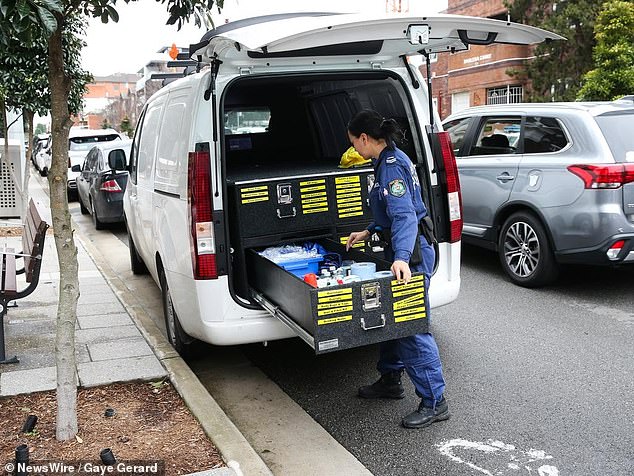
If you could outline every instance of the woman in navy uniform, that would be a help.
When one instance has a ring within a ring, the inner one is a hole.
[[[375,111],[363,110],[354,116],[348,125],[348,135],[351,143],[362,157],[372,159],[375,172],[375,182],[370,193],[370,204],[375,221],[363,231],[350,233],[347,243],[347,249],[360,241],[368,240],[374,233],[379,232],[388,244],[385,249],[386,257],[392,261],[391,271],[397,279],[406,283],[410,280],[413,272],[424,272],[428,284],[435,262],[435,250],[419,232],[419,223],[428,214],[422,199],[420,183],[414,165],[408,156],[395,146],[395,137],[402,133],[394,119],[385,119]],[[361,398],[404,398],[404,390],[400,380],[404,369],[409,375],[421,400],[418,409],[403,418],[402,425],[408,428],[422,428],[449,418],[448,404],[444,396],[445,384],[437,345],[432,335],[425,333],[380,343],[380,355],[377,368],[381,375],[377,382],[360,388],[358,393]]]

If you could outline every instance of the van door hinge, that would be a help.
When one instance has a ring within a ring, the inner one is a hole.
[[[250,67],[240,67],[239,70],[239,74],[242,75],[247,75],[252,73],[252,68]]]
[[[371,68],[375,70],[379,70],[382,69],[382,65],[381,63],[377,63],[371,62]]]

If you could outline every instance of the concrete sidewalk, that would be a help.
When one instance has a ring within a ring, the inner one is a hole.
[[[104,258],[90,241],[82,237],[76,226],[76,243],[78,251],[80,295],[77,310],[76,345],[78,384],[83,387],[97,386],[117,382],[160,379],[168,376],[192,412],[228,463],[229,467],[201,473],[216,476],[233,475],[246,474],[272,474],[257,454],[204,388],[186,364],[171,347],[150,319],[144,319],[143,310],[135,309],[133,296],[126,296],[122,286],[117,286],[118,277],[113,275]],[[59,294],[59,272],[54,237],[50,232],[46,238],[39,284],[34,293],[16,302],[18,306],[9,308],[4,321],[7,359],[17,355],[20,363],[0,365],[0,397],[56,389],[55,349],[56,317]],[[32,174],[29,191],[45,221],[52,224],[48,195],[38,179]],[[21,237],[0,236],[0,247],[21,248]],[[20,226],[19,220],[15,220],[15,225]]]

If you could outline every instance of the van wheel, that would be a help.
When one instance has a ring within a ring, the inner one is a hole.
[[[104,223],[99,220],[92,200],[90,200],[90,203],[92,219],[94,226],[96,230],[100,230],[104,229]],[[81,199],[78,195],[78,200],[79,200],[81,204]]]
[[[90,213],[90,211],[85,207],[81,198],[80,196],[78,202],[79,200],[80,210],[82,215],[86,215]]]
[[[144,262],[140,256],[137,251],[133,240],[128,229],[128,236],[130,257],[131,269],[134,275],[142,275],[147,274],[148,270]]]
[[[193,346],[195,339],[185,333],[181,326],[177,315],[173,305],[169,288],[164,272],[160,269],[160,281],[164,314],[167,336],[170,343],[183,359],[187,359],[193,356]]]
[[[43,177],[47,177],[48,175],[48,167],[43,167],[40,171],[40,175]]]
[[[498,252],[502,267],[513,283],[528,288],[543,286],[552,283],[558,276],[558,266],[555,260],[549,240],[543,225],[535,216],[527,212],[517,212],[510,216],[503,225],[498,244]]]

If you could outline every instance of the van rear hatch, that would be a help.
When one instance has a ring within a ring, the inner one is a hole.
[[[359,55],[380,61],[386,66],[399,64],[401,56],[422,53],[454,52],[467,49],[469,44],[485,45],[494,43],[515,44],[532,44],[547,40],[564,39],[558,35],[535,27],[490,19],[452,15],[413,16],[409,15],[373,16],[354,14],[323,14],[275,15],[243,20],[220,26],[204,35],[199,43],[190,45],[190,57],[209,63],[215,58],[226,62],[252,65],[254,59],[275,57],[354,56]],[[340,51],[332,50],[333,46],[340,46]]]

